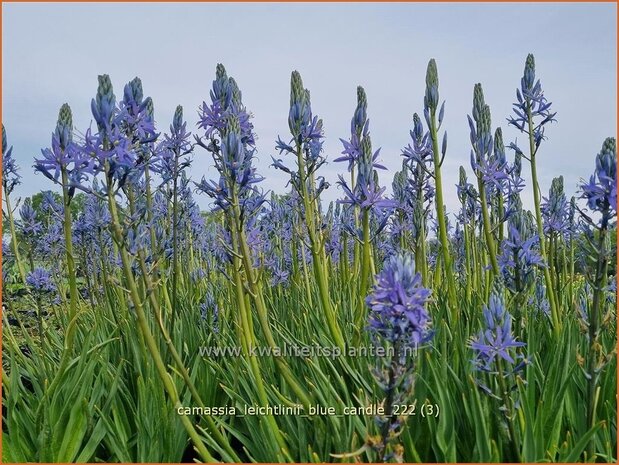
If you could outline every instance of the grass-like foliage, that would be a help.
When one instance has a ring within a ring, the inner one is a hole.
[[[539,190],[537,164],[556,114],[536,76],[534,57],[528,55],[509,123],[521,133],[521,146],[504,142],[502,129],[494,125],[481,83],[474,87],[470,117],[470,169],[461,168],[457,192],[462,207],[455,213],[445,211],[442,166],[448,150],[437,63],[429,62],[421,111],[413,117],[409,143],[400,153],[403,167],[393,175],[391,195],[380,185],[381,155],[370,135],[368,96],[359,86],[349,134],[342,139],[342,152],[332,160],[342,167],[340,200],[327,206],[320,197],[329,186],[320,173],[327,160],[322,123],[298,72],[292,72],[288,126],[275,143],[274,167],[290,177],[288,193],[266,193],[254,164],[256,133],[236,81],[218,64],[210,95],[199,108],[197,124],[187,122],[179,105],[167,133],[156,128],[153,101],[144,96],[140,79],[129,81],[118,100],[108,75],[102,75],[91,105],[94,127],[75,129],[69,105],[62,105],[51,142],[34,161],[34,169],[57,188],[21,201],[13,196],[22,176],[2,127],[4,240],[2,245],[3,351],[2,384],[4,462],[215,462],[460,462],[615,461],[617,448],[616,301],[616,138],[605,139],[598,154],[589,154],[593,175],[568,199],[561,176],[555,178],[547,195]],[[191,165],[212,162],[212,179],[191,180]],[[212,211],[200,211],[193,196],[210,196]],[[533,210],[524,208],[521,193],[533,191]],[[531,172],[532,186],[524,184],[523,169]]]

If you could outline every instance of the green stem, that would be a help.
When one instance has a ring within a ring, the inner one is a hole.
[[[242,227],[237,199],[233,196],[233,204],[234,224],[237,236],[237,241],[239,245],[246,276],[256,308],[262,331],[270,347],[275,355],[277,345],[270,328],[267,310],[260,281],[256,277],[251,261],[251,253]],[[279,371],[306,408],[309,408],[311,402],[308,394],[302,387],[295,378],[283,357],[274,355],[275,362]]]
[[[322,307],[326,317],[329,330],[335,342],[343,354],[345,350],[345,343],[337,321],[335,311],[330,297],[328,285],[325,274],[325,267],[323,259],[324,255],[321,251],[322,242],[317,235],[314,213],[310,200],[307,187],[307,175],[301,147],[297,143],[297,161],[299,174],[300,192],[304,205],[308,233],[310,240],[310,245],[313,262],[313,268],[316,282],[317,282]]]
[[[369,209],[364,208],[362,212],[362,217],[363,239],[362,246],[361,269],[359,295],[361,298],[358,313],[357,327],[361,328],[365,312],[365,303],[364,298],[367,294],[369,284],[370,266],[371,244],[369,218]]]
[[[481,173],[477,173],[478,184],[481,206],[483,225],[485,240],[492,269],[494,276],[498,276],[500,273],[496,256],[496,250],[494,238],[493,238],[491,229],[492,229],[488,211],[486,192]]]
[[[497,358],[498,379],[501,392],[501,397],[505,405],[506,409],[507,422],[513,451],[516,456],[516,462],[522,462],[520,450],[517,440],[516,431],[514,427],[514,406],[510,394],[507,389],[504,376],[503,365],[501,359]]]
[[[14,221],[12,208],[8,192],[4,189],[4,198],[6,206],[8,220],[11,237],[11,244],[13,252],[15,258],[15,262],[23,284],[26,286],[26,274],[22,263],[20,258],[17,238]]]
[[[241,317],[242,334],[245,339],[244,348],[245,354],[248,359],[260,400],[262,406],[268,406],[268,398],[263,379],[256,355],[253,352],[253,348],[256,344],[256,340],[251,320],[252,320],[248,297],[245,293],[245,284],[241,272],[243,265],[241,257],[240,259],[241,247],[237,233],[238,225],[234,213],[230,215],[233,249],[234,256],[233,261],[233,269],[235,293]],[[267,414],[266,419],[272,434],[281,450],[285,455],[289,454],[286,444],[280,432],[274,417]],[[231,194],[234,200],[236,197],[234,186],[231,186]]]
[[[599,379],[599,371],[597,365],[599,354],[601,348],[599,340],[602,314],[601,307],[607,273],[608,263],[606,245],[606,240],[608,221],[608,214],[604,213],[602,218],[597,247],[597,256],[593,294],[593,300],[589,317],[589,349],[587,371],[589,375],[588,386],[587,423],[590,429],[594,427],[596,422],[596,411],[597,407],[596,390]],[[587,447],[588,455],[589,460],[595,455],[595,437],[592,438]]]
[[[178,154],[175,154],[175,158],[173,184],[173,216],[172,220],[173,252],[172,277],[172,306],[171,311],[170,334],[174,337],[174,328],[177,310],[177,294],[178,272],[178,201],[177,197],[178,171]]]
[[[165,389],[170,397],[176,409],[182,406],[178,394],[164,363],[157,343],[150,329],[137,288],[131,267],[131,262],[126,250],[123,245],[123,238],[118,215],[116,203],[112,193],[112,186],[108,185],[108,203],[112,220],[111,224],[112,234],[114,240],[118,246],[126,282],[134,307],[138,323],[138,327],[145,340],[146,344],[155,364],[156,369]],[[184,415],[180,415],[180,419],[188,434],[201,457],[205,461],[211,463],[215,462],[215,460],[206,448],[203,442],[188,417]]]
[[[527,97],[527,111],[530,161],[535,212],[541,254],[547,266],[543,268],[544,277],[550,306],[555,336],[559,337],[561,324],[559,317],[555,291],[549,268],[550,264],[547,253],[544,233],[543,228],[543,221],[541,211],[541,199],[537,173],[536,160],[536,151],[533,130],[533,123],[531,111],[531,103]]]
[[[78,293],[77,288],[75,262],[74,258],[72,240],[72,222],[70,206],[70,197],[68,191],[68,176],[65,168],[61,169],[64,210],[64,228],[65,246],[70,296],[70,310],[69,315],[71,319],[76,315],[77,309]]]
[[[445,274],[447,279],[449,309],[452,322],[457,322],[458,310],[455,281],[451,264],[451,259],[445,217],[445,213],[442,184],[440,152],[438,140],[438,132],[436,118],[436,109],[431,109],[430,116],[430,129],[432,142],[435,185],[435,204],[439,229],[439,237]]]
[[[147,268],[143,250],[139,250],[138,255],[141,272],[149,298],[152,307],[162,336],[175,364],[197,405],[206,405],[201,398],[194,383],[191,378],[164,324],[159,303],[153,291],[153,284]],[[214,438],[228,453],[235,462],[240,459],[230,445],[228,441],[220,432],[211,416],[204,416],[209,429]]]

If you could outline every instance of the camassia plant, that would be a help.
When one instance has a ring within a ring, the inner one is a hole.
[[[245,105],[240,87],[220,63],[195,121],[178,105],[167,131],[158,127],[154,104],[137,77],[125,85],[118,100],[109,75],[101,75],[90,106],[93,126],[75,128],[71,107],[62,104],[50,143],[34,160],[34,171],[51,187],[23,200],[15,196],[23,174],[23,151],[10,145],[10,127],[2,133],[3,246],[3,460],[10,462],[330,462],[454,462],[615,461],[617,448],[616,393],[616,139],[610,136],[590,158],[593,174],[572,190],[560,173],[542,190],[537,160],[554,155],[539,150],[558,117],[542,89],[533,55],[528,56],[507,127],[497,127],[480,83],[474,86],[469,122],[470,170],[461,165],[455,192],[460,203],[453,213],[446,208],[447,136],[436,61],[429,62],[417,112],[412,108],[409,135],[403,133],[398,154],[381,152],[370,131],[371,96],[359,85],[349,134],[341,134],[342,150],[332,159],[324,152],[325,127],[297,70],[291,74],[288,128],[267,154],[258,153],[253,115]],[[256,158],[268,155],[289,180],[287,192],[269,192]],[[324,167],[329,162],[342,173],[334,187],[325,180]],[[338,189],[339,200],[329,204],[324,199],[325,189]],[[193,164],[208,165],[207,176],[195,179]],[[386,158],[402,166],[387,180]],[[507,138],[524,133],[525,148]],[[524,182],[523,166],[531,172],[531,186]],[[199,208],[196,195],[201,195],[207,210]]]

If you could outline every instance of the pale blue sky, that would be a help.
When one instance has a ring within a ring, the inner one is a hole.
[[[471,111],[473,84],[482,82],[495,126],[502,125],[506,142],[522,137],[506,124],[527,53],[535,53],[538,76],[557,113],[558,122],[547,129],[548,139],[538,155],[542,192],[547,192],[552,177],[563,174],[568,195],[574,194],[579,179],[590,174],[604,138],[616,134],[616,34],[616,4],[322,4],[118,4],[3,4],[3,43],[2,58],[3,120],[24,180],[15,195],[24,196],[51,187],[48,180],[32,172],[32,161],[49,142],[61,103],[70,103],[77,128],[84,131],[91,122],[90,101],[96,91],[98,74],[110,74],[118,98],[125,83],[137,75],[142,78],[145,94],[153,97],[159,130],[167,129],[176,105],[183,104],[190,128],[195,131],[198,104],[207,99],[217,63],[222,62],[241,88],[246,106],[255,116],[254,123],[258,138],[258,169],[266,178],[262,186],[283,193],[286,175],[269,167],[278,133],[286,139],[290,72],[297,68],[311,92],[313,111],[324,119],[327,157],[331,161],[341,153],[340,137],[347,138],[356,98],[356,85],[364,85],[368,96],[373,145],[382,147],[382,161],[391,171],[380,176],[383,183],[390,185],[394,170],[401,166],[401,148],[406,145],[413,112],[422,110],[425,71],[428,60],[433,57],[438,63],[441,100],[447,100],[444,126],[449,132],[449,148],[444,166],[447,208],[454,212],[458,207],[455,189],[460,164],[470,173],[469,158],[470,146],[466,116]],[[333,185],[324,195],[329,201],[342,195],[335,182],[347,165],[330,163],[321,172]],[[198,148],[191,174],[196,181],[204,174],[215,177],[209,155]],[[200,204],[206,208],[207,198],[199,195]],[[530,189],[524,199],[530,205]]]

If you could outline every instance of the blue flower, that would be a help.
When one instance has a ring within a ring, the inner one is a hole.
[[[216,301],[212,291],[209,290],[205,295],[201,304],[200,303],[201,317],[202,321],[206,321],[210,320],[211,326],[214,333],[219,333],[219,308]]]
[[[21,176],[18,172],[19,169],[12,154],[13,147],[8,147],[6,132],[3,124],[2,126],[2,183],[6,193],[10,194],[16,186],[21,183]]]
[[[199,126],[206,129],[205,136],[212,141],[208,144],[196,137],[197,143],[211,153],[220,176],[218,181],[202,179],[200,183],[196,183],[197,189],[213,198],[215,202],[215,209],[227,211],[232,206],[233,196],[237,197],[241,212],[241,220],[247,220],[249,216],[257,212],[256,205],[261,205],[265,200],[263,195],[257,192],[255,185],[264,179],[256,173],[253,163],[255,153],[253,129],[241,100],[241,94],[236,83],[232,78],[228,78],[222,65],[218,65],[215,79],[211,93],[213,105],[222,110],[221,118],[216,121],[208,118],[202,120]]]
[[[112,84],[109,75],[105,74],[98,76],[98,90],[95,98],[91,102],[91,110],[97,124],[99,131],[104,132],[108,131],[112,122],[112,119],[116,111],[115,105],[116,99],[113,90]]]
[[[270,282],[271,286],[276,286],[280,284],[286,284],[288,281],[289,277],[289,273],[287,270],[277,267],[273,270],[272,275],[272,277]]]
[[[548,198],[543,198],[541,209],[544,221],[544,232],[548,234],[558,233],[562,234],[568,232],[569,224],[569,209],[568,204],[563,187],[563,175],[553,179],[550,191]]]
[[[72,134],[73,130],[72,113],[68,104],[63,104],[60,109],[56,127],[52,135],[51,148],[46,148],[41,150],[43,157],[35,160],[34,168],[36,172],[40,172],[48,178],[58,184],[62,184],[61,173],[66,172],[70,196],[72,196],[75,188],[80,186],[89,176],[95,174],[95,165],[92,159],[86,156],[80,147],[73,142]]]
[[[193,146],[190,141],[191,133],[187,131],[187,124],[183,119],[183,108],[179,104],[176,109],[170,129],[170,133],[164,135],[164,139],[159,145],[157,151],[159,155],[152,167],[153,171],[160,173],[165,183],[179,176],[179,174],[191,165],[191,159],[187,158],[181,159],[192,152]]]
[[[230,124],[222,138],[220,152],[214,155],[217,169],[221,173],[218,183],[204,179],[197,185],[198,189],[213,198],[218,209],[227,210],[230,205],[232,195],[230,191],[231,186],[236,186],[242,202],[254,191],[253,184],[260,182],[263,178],[257,175],[252,163],[255,150],[243,143],[238,124],[235,119],[231,116]]]
[[[501,245],[501,252],[497,260],[506,285],[512,292],[521,292],[531,285],[533,280],[533,273],[536,268],[546,266],[538,249],[539,237],[534,231],[533,220],[529,212],[523,211],[520,198],[516,193],[510,197],[508,208],[511,212],[508,220],[508,237],[504,239]]]
[[[416,348],[430,340],[433,334],[430,329],[431,325],[431,319],[425,307],[430,295],[430,290],[423,287],[420,273],[415,273],[414,258],[409,255],[394,255],[387,260],[382,271],[378,274],[371,294],[365,299],[370,310],[368,330],[376,337],[387,340],[392,343],[398,343],[400,347],[407,347]]]
[[[501,295],[497,293],[493,292],[490,298],[489,305],[484,307],[483,311],[484,321],[484,328],[480,331],[478,335],[471,343],[471,347],[475,353],[474,363],[479,370],[490,372],[498,372],[496,365],[497,361],[502,360],[511,364],[515,363],[518,356],[515,350],[520,347],[526,346],[525,343],[516,341],[512,333],[511,324],[512,317],[506,309]],[[506,376],[510,372],[504,371],[498,373],[502,376]]]
[[[199,115],[200,119],[198,126],[206,131],[204,135],[206,139],[210,139],[222,132],[228,123],[228,120],[231,115],[235,115],[239,122],[242,141],[247,144],[254,145],[253,125],[250,121],[250,117],[242,103],[242,95],[240,90],[237,85],[235,80],[227,75],[225,68],[222,64],[218,64],[216,68],[216,78],[213,82],[212,90],[210,92],[211,104],[204,102],[199,110]],[[198,143],[206,148],[210,146],[197,138]]]
[[[403,149],[402,154],[409,162],[417,162],[425,165],[431,162],[433,158],[433,154],[432,143],[429,131],[424,131],[423,125],[417,113],[413,114],[413,129],[410,130],[410,136],[413,143]]]
[[[530,298],[530,302],[544,315],[548,318],[552,317],[551,316],[550,305],[546,293],[546,288],[542,280],[537,280],[535,283],[535,290],[534,297]]]
[[[533,136],[536,151],[544,137],[545,124],[556,121],[555,117],[556,113],[550,110],[552,104],[545,97],[539,80],[535,81],[535,62],[533,54],[529,54],[526,60],[524,74],[521,80],[521,86],[516,91],[517,102],[513,104],[513,111],[516,116],[508,118],[509,124],[520,130],[520,131]],[[536,119],[538,121],[533,123],[532,134],[530,134],[529,123],[529,113],[532,121]]]
[[[343,188],[346,199],[337,202],[348,204],[358,205],[368,210],[373,207],[384,208],[394,207],[396,204],[392,200],[384,199],[382,195],[385,190],[378,185],[377,176],[375,169],[387,169],[377,161],[380,153],[380,148],[376,152],[372,151],[371,140],[368,129],[368,119],[363,122],[363,127],[356,127],[358,116],[361,112],[365,116],[366,97],[363,89],[359,86],[358,93],[358,103],[352,121],[352,134],[350,143],[343,141],[345,148],[344,152],[347,156],[336,159],[336,161],[349,161],[349,170],[355,167],[357,171],[356,183],[353,188],[349,187],[343,177],[339,176],[338,184]]]
[[[581,190],[581,198],[586,199],[589,209],[599,213],[606,214],[610,217],[615,216],[617,211],[617,178],[616,167],[617,163],[616,146],[616,138],[607,138],[604,142],[602,149],[596,158],[596,168],[588,183],[584,183],[580,186]]]
[[[415,351],[432,338],[431,319],[425,307],[431,292],[422,286],[420,273],[415,273],[414,260],[411,255],[392,255],[385,263],[383,270],[376,277],[376,283],[365,301],[369,308],[368,328],[373,342],[385,348],[388,356],[379,358],[372,372],[379,386],[385,395],[384,405],[387,415],[376,416],[375,420],[380,432],[381,440],[374,446],[381,456],[383,461],[388,461],[391,456],[387,445],[395,442],[405,421],[405,417],[390,414],[393,405],[406,403],[410,397],[414,383]]]
[[[294,71],[291,76],[291,84],[290,105],[288,122],[292,137],[288,143],[284,142],[279,135],[275,146],[280,154],[287,153],[296,157],[297,149],[302,153],[306,179],[316,172],[327,161],[322,154],[324,133],[322,120],[312,113],[309,89],[305,89],[300,75],[298,71]],[[291,183],[297,190],[301,190],[299,174],[284,165],[283,161],[273,158],[272,166],[287,173],[291,176]]]
[[[38,267],[33,270],[28,274],[26,278],[26,282],[33,292],[40,293],[47,293],[52,292],[56,290],[56,288],[52,281],[51,277],[48,271],[42,268]]]
[[[123,99],[119,103],[117,112],[114,118],[114,124],[120,127],[125,135],[131,139],[135,144],[147,144],[156,140],[158,135],[155,131],[154,120],[152,114],[152,98],[143,99],[142,81],[137,77],[125,85]]]
[[[426,112],[435,111],[438,105],[439,97],[438,85],[439,85],[437,68],[435,60],[431,59],[428,64],[426,75],[426,89],[424,99],[424,108]]]
[[[351,120],[351,136],[349,140],[340,139],[345,149],[341,152],[344,156],[336,158],[334,162],[348,161],[348,170],[350,172],[361,156],[361,139],[369,135],[369,120],[367,117],[367,98],[363,87],[357,86],[357,106]]]
[[[499,127],[496,132],[497,140],[493,139],[491,131],[491,115],[489,106],[485,103],[483,91],[481,84],[475,84],[474,92],[472,116],[467,116],[470,130],[470,138],[473,149],[470,155],[471,167],[481,179],[487,191],[495,191],[502,192],[508,179],[507,167],[502,139],[502,133]]]
[[[21,220],[18,224],[20,232],[29,240],[38,235],[42,231],[43,227],[42,223],[38,220],[36,212],[32,206],[30,199],[27,199],[20,209],[20,216]]]
[[[49,190],[42,192],[42,198],[40,208],[43,213],[48,215],[53,218],[57,219],[61,218],[64,212],[64,207],[61,200],[60,196]]]
[[[457,194],[462,206],[461,210],[458,216],[458,220],[463,224],[467,224],[471,221],[479,217],[481,212],[478,201],[478,194],[473,185],[468,182],[464,167],[460,166],[459,173],[459,182],[456,186],[457,188]]]

